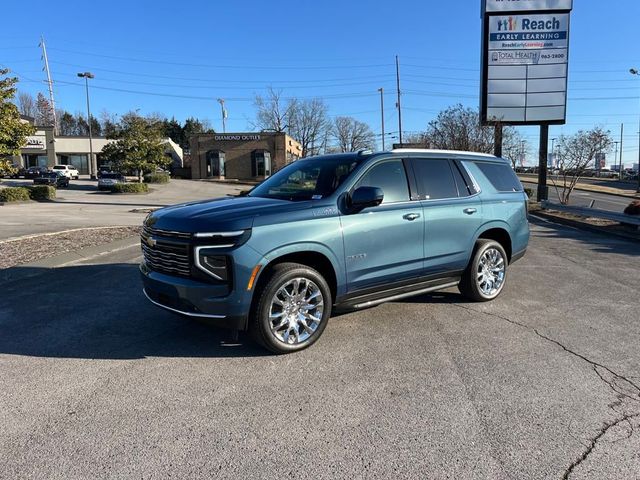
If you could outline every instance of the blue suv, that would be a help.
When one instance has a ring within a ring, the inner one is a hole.
[[[495,299],[505,286],[507,266],[524,255],[529,239],[526,193],[507,161],[493,156],[465,152],[405,149],[379,153],[364,152],[318,156],[293,162],[242,196],[188,203],[156,210],[145,219],[141,240],[144,262],[140,265],[146,297],[159,307],[235,330],[247,330],[265,348],[278,353],[297,351],[311,345],[320,337],[332,312],[338,309],[360,309],[426,292],[457,286],[464,296],[477,302]]]

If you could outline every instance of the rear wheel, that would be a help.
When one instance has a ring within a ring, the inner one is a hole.
[[[256,293],[257,301],[252,315],[250,329],[256,341],[271,351],[277,353],[287,353],[301,350],[313,344],[322,334],[330,316],[332,303],[331,292],[325,280],[316,270],[304,265],[293,263],[283,263],[276,266],[268,273],[269,277]]]
[[[508,257],[503,247],[497,241],[486,239],[481,239],[476,242],[473,256],[465,272],[459,285],[459,289],[463,295],[472,300],[477,301],[490,301],[497,297],[501,292],[505,284],[508,262]]]

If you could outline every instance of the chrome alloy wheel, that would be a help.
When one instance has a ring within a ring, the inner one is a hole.
[[[321,290],[314,282],[306,278],[298,277],[288,281],[277,290],[271,301],[269,312],[269,324],[271,332],[275,338],[286,344],[295,345],[306,341],[317,329],[322,320],[324,308],[324,300]]]
[[[488,248],[482,255],[479,260],[478,265],[476,279],[478,287],[482,294],[487,297],[491,297],[497,295],[501,289],[504,282],[506,269],[505,260],[501,252],[495,248]]]

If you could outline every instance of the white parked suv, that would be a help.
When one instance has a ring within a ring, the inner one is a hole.
[[[71,165],[54,165],[51,169],[55,172],[60,172],[71,179],[79,179],[79,172],[75,166]]]

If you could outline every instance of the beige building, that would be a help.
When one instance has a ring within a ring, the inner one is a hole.
[[[21,155],[13,160],[18,165],[25,168],[34,166],[51,167],[56,164],[71,165],[75,166],[81,174],[89,174],[89,164],[90,144],[88,136],[55,136],[53,127],[47,127],[37,126],[36,132],[28,138],[21,150]],[[165,139],[166,147],[165,154],[173,159],[172,166],[178,168],[183,166],[183,153],[181,147],[169,139]],[[108,168],[101,163],[101,152],[105,145],[114,141],[100,136],[92,136],[92,145],[98,168]],[[34,124],[34,118],[22,116],[22,121]]]
[[[258,180],[264,179],[285,165],[294,161],[301,157],[302,148],[299,142],[282,132],[248,132],[243,133],[207,134],[199,134],[192,136],[190,140],[191,164],[191,177],[195,179],[210,178],[252,179]]]

